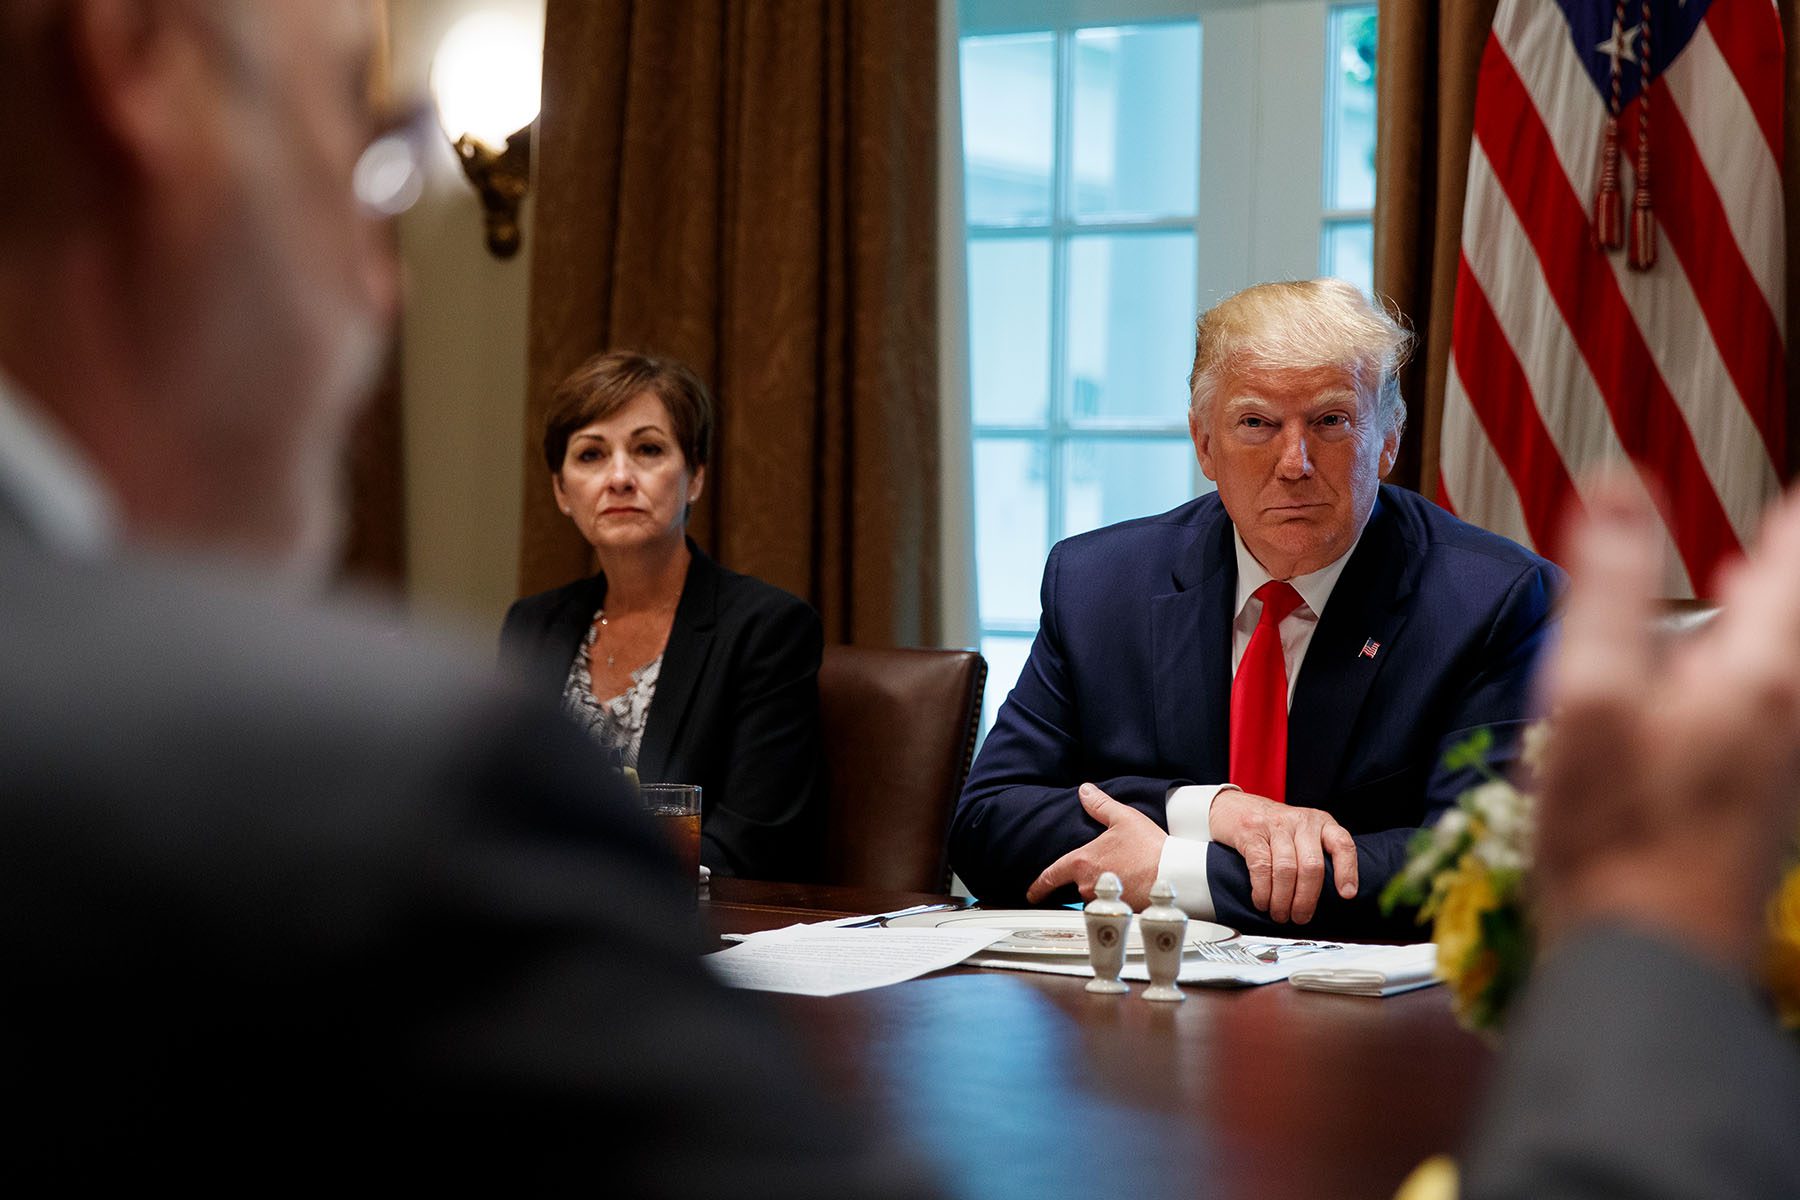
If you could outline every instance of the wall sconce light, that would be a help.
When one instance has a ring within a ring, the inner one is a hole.
[[[520,246],[519,208],[529,186],[532,127],[541,103],[542,28],[505,12],[485,11],[469,14],[454,25],[440,43],[431,69],[431,84],[441,125],[483,206],[488,249],[498,258],[511,258]]]

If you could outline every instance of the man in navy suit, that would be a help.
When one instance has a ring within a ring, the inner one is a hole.
[[[1188,912],[1250,930],[1295,923],[1342,937],[1412,929],[1380,915],[1377,900],[1416,829],[1435,821],[1475,777],[1445,764],[1445,753],[1481,728],[1493,731],[1492,763],[1509,761],[1526,714],[1528,680],[1549,626],[1561,572],[1516,544],[1463,523],[1414,494],[1380,484],[1397,454],[1405,412],[1396,377],[1411,338],[1351,285],[1321,280],[1253,286],[1201,315],[1188,418],[1200,465],[1218,490],[1169,512],[1069,538],[1053,549],[1044,572],[1040,634],[963,791],[951,832],[952,865],[975,894],[987,902],[1061,902],[1089,896],[1101,870],[1118,872],[1135,907],[1160,875],[1173,881]]]

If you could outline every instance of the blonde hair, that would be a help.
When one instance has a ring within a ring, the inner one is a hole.
[[[1195,362],[1189,377],[1191,420],[1203,421],[1219,388],[1228,380],[1264,379],[1338,369],[1349,372],[1359,397],[1375,401],[1388,427],[1382,432],[1398,434],[1405,425],[1406,411],[1397,376],[1409,356],[1415,339],[1385,305],[1376,303],[1351,284],[1331,277],[1310,280],[1264,283],[1239,291],[1200,315],[1197,326]]]

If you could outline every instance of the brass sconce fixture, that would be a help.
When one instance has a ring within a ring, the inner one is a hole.
[[[527,126],[509,136],[504,150],[497,153],[480,140],[466,133],[456,138],[453,145],[464,172],[479,194],[484,212],[487,247],[496,258],[510,259],[520,247],[519,209],[529,186],[531,127]]]
[[[498,6],[463,17],[446,34],[432,62],[431,83],[441,123],[465,174],[478,193],[483,208],[487,247],[497,259],[513,258],[521,245],[520,208],[529,188],[532,132],[540,101],[542,45],[542,27],[520,12]]]

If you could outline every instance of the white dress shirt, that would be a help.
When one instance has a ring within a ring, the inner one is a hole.
[[[1159,876],[1174,884],[1180,906],[1192,916],[1210,920],[1216,915],[1207,875],[1211,806],[1219,791],[1237,787],[1227,783],[1176,786],[1169,790],[1166,807],[1169,834],[1160,859]],[[1345,566],[1356,547],[1356,542],[1342,556],[1315,572],[1287,580],[1303,601],[1279,625],[1290,707],[1303,661],[1319,620]],[[1233,537],[1237,563],[1236,616],[1233,623],[1232,666],[1234,676],[1262,614],[1263,603],[1252,594],[1272,577],[1252,554],[1234,528]]]
[[[4,377],[0,374],[0,503],[14,511],[29,532],[46,546],[66,554],[92,557],[110,552],[119,540],[120,523],[114,498],[81,451]]]

